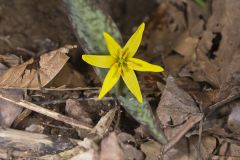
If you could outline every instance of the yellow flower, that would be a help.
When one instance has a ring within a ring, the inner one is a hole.
[[[139,71],[144,71],[161,72],[164,70],[161,66],[154,65],[144,61],[133,57],[140,45],[145,25],[146,24],[142,23],[137,30],[128,41],[122,49],[120,46],[108,33],[104,32],[104,37],[107,44],[107,47],[111,55],[82,55],[82,59],[88,63],[94,66],[104,68],[111,68],[107,74],[104,80],[103,85],[98,98],[100,99],[104,97],[106,93],[108,93],[121,77],[131,92],[137,99],[142,104],[142,96],[136,75],[134,70]]]

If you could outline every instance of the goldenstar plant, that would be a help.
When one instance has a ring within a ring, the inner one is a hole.
[[[103,35],[105,39],[110,55],[82,55],[82,59],[88,63],[94,66],[104,68],[110,68],[110,69],[105,78],[100,92],[98,98],[101,99],[109,92],[121,77],[130,91],[137,99],[141,104],[143,100],[138,81],[134,70],[138,71],[142,71],[161,72],[164,70],[161,66],[151,64],[142,60],[133,57],[137,51],[140,45],[145,25],[146,24],[142,23],[137,30],[131,37],[122,49],[120,46],[108,33],[104,32]]]

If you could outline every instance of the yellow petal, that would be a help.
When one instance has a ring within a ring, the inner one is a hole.
[[[94,66],[104,68],[109,68],[114,64],[116,60],[112,56],[96,55],[82,55],[82,59],[86,62]]]
[[[143,100],[142,101],[142,96],[138,82],[136,75],[132,69],[128,68],[124,68],[123,70],[122,77],[124,81],[128,88],[131,92],[137,99],[141,104]]]
[[[127,63],[128,67],[134,70],[141,71],[146,71],[157,72],[161,72],[165,70],[160,66],[151,64],[145,61],[135,58],[128,58]]]
[[[117,57],[118,54],[120,53],[121,49],[120,45],[115,41],[113,37],[111,37],[108,33],[104,32],[103,34],[107,45],[107,47],[109,51],[112,56]]]
[[[113,65],[112,66],[106,76],[104,80],[102,88],[98,97],[100,99],[104,97],[107,92],[109,92],[119,79],[120,77],[120,73],[118,69],[118,64],[116,63]]]
[[[123,49],[125,53],[126,52],[127,53],[127,57],[133,57],[138,49],[140,45],[142,38],[143,33],[145,26],[145,25],[146,24],[142,23],[137,30],[128,41],[124,47]]]

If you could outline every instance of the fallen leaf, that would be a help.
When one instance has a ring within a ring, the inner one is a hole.
[[[68,60],[69,58],[66,54],[68,53],[70,49],[75,48],[76,48],[76,46],[66,45],[66,46],[42,55],[40,58],[39,62],[35,61],[31,59],[27,61],[22,64],[12,67],[6,71],[3,75],[0,76],[0,87],[5,88],[13,87],[24,88],[39,88],[40,86],[38,79],[38,75],[39,75],[39,79],[41,83],[42,87],[48,84],[59,72],[63,67]],[[39,65],[39,69],[35,68],[38,67],[37,62]]]
[[[121,144],[122,145],[130,143],[132,144],[132,143],[136,144],[136,141],[134,137],[130,134],[123,132],[122,132],[117,135],[120,145]]]
[[[44,87],[56,87],[54,88],[60,87],[64,87],[62,86],[69,88],[83,87],[87,85],[86,84],[83,77],[79,72],[75,70],[71,64],[67,63],[66,63],[56,76]]]
[[[195,54],[195,50],[197,46],[198,40],[198,38],[197,37],[193,37],[188,34],[190,33],[185,32],[185,34],[184,32],[176,43],[174,49],[177,52],[181,55],[185,57],[186,58],[194,60],[196,55]]]
[[[221,156],[227,156],[238,157],[239,159],[240,155],[240,146],[236,144],[232,143],[224,143],[219,150],[219,153],[216,155]]]
[[[191,137],[188,141],[186,138],[183,139],[172,148],[167,153],[163,154],[160,152],[164,149],[163,148],[160,144],[154,141],[150,141],[146,142],[141,145],[141,150],[145,153],[146,157],[146,160],[157,160],[161,158],[164,160],[187,160],[185,159],[193,160],[201,158],[204,159],[208,159],[210,154],[212,153],[215,148],[217,143],[216,138],[208,136],[206,137],[202,137],[202,140],[200,144],[200,149],[199,151],[198,144],[198,138],[196,135],[195,137]]]
[[[84,106],[81,105],[79,101],[72,99],[68,99],[66,102],[65,110],[68,116],[69,116],[79,121],[79,122],[83,122],[83,123],[91,125],[93,124],[92,119],[91,119],[89,114],[84,110]],[[81,137],[85,137],[87,136],[89,132],[85,130],[81,129],[79,129],[77,128],[76,130],[80,138]]]
[[[0,126],[6,127],[10,127],[19,114],[22,112],[22,108],[17,105],[14,104],[1,99],[0,100]],[[22,99],[23,97],[24,92],[20,90],[8,90],[2,89],[1,88],[0,93],[4,95],[4,96],[11,97],[14,99]],[[17,65],[19,61],[19,58],[13,55],[3,56],[3,54],[0,58],[2,62],[11,66],[12,65]],[[8,69],[4,64],[0,63],[0,75]]]
[[[65,110],[67,114],[71,117],[76,119],[87,124],[91,125],[93,124],[92,119],[91,119],[89,114],[84,110],[84,106],[81,105],[79,101],[72,99],[68,99],[66,102]]]
[[[122,149],[123,149],[123,151],[125,159],[130,160],[143,160],[144,158],[144,156],[142,152],[136,148],[136,142],[135,138],[131,135],[127,133],[123,132],[122,132],[118,134],[118,140]]]
[[[212,7],[212,13],[207,21],[206,25],[206,29],[203,33],[199,42],[196,52],[197,58],[192,67],[193,78],[198,81],[206,81],[214,87],[220,89],[218,100],[221,100],[233,94],[239,93],[239,71],[240,67],[239,62],[240,58],[239,53],[239,30],[235,30],[240,26],[239,17],[239,10],[240,2],[235,0],[235,3],[230,3],[226,0],[221,1],[213,1],[211,5]]]
[[[195,81],[202,82],[206,82],[213,86],[213,87],[218,88],[220,87],[221,81],[219,75],[219,68],[212,60],[208,58],[208,54],[211,49],[212,45],[213,47],[213,42],[212,42],[215,36],[212,32],[206,31],[205,31],[202,36],[202,38],[198,45],[198,46],[196,49],[196,59],[186,67],[192,74],[192,76],[191,76]]]
[[[101,149],[100,156],[100,160],[124,160],[124,154],[118,142],[116,134],[113,132],[111,133],[110,133],[108,137],[104,138],[101,143]]]
[[[228,129],[229,129],[234,133],[238,135],[240,135],[240,109],[239,102],[232,110],[228,118],[228,122],[227,123]]]
[[[146,156],[145,160],[159,160],[159,157],[160,159],[162,152],[161,154],[162,146],[160,144],[154,141],[148,141],[146,142],[140,145],[142,146],[140,147],[142,151],[143,151]]]
[[[132,160],[144,160],[144,156],[142,152],[135,147],[129,144],[125,144],[123,148],[124,156],[125,158],[123,159]]]
[[[183,123],[187,118],[190,114],[194,114],[199,112],[195,102],[189,94],[180,88],[176,85],[175,80],[171,75],[167,79],[167,83],[165,88],[162,94],[160,102],[157,108],[157,115],[160,120],[162,124],[167,125],[172,121],[173,125],[175,125]]]
[[[0,99],[0,126],[6,127],[10,127],[19,114],[22,112],[22,108],[17,105],[10,102],[6,101],[2,99]],[[0,92],[2,94],[5,96],[10,97],[14,99],[18,99],[18,100],[23,98],[23,91],[19,90],[3,90],[3,88]]]

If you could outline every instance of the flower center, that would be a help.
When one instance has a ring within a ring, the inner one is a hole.
[[[126,66],[126,58],[123,58],[119,57],[118,59],[118,63],[120,67],[122,67]]]
[[[121,69],[122,68],[127,66],[127,55],[128,49],[124,49],[126,50],[118,50],[118,57],[117,59],[118,65]]]

